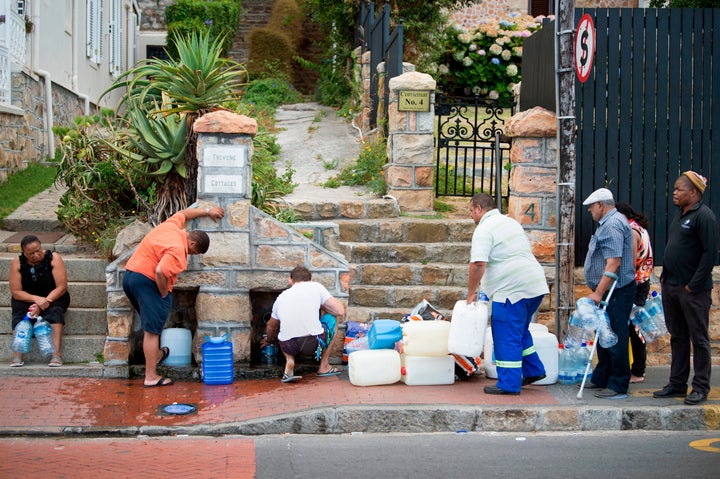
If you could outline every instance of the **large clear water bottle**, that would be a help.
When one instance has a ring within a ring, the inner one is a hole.
[[[575,383],[575,370],[572,361],[572,349],[566,349],[562,343],[559,346],[558,380],[559,383],[567,385]]]
[[[50,324],[40,316],[38,316],[35,323],[33,331],[38,343],[41,354],[48,356],[55,354],[55,348],[52,339],[52,330]]]
[[[588,361],[590,360],[590,352],[585,342],[583,342],[578,350],[576,354],[576,362],[577,366],[576,375],[576,383],[582,383]]]
[[[653,319],[645,307],[634,305],[631,314],[631,321],[642,336],[646,343],[650,342],[655,339],[655,327],[653,324]]]
[[[563,343],[566,349],[573,349],[579,347],[581,344],[586,331],[586,325],[583,324],[581,315],[576,311],[570,314],[568,330],[564,339]]]
[[[260,353],[260,360],[261,364],[266,365],[276,365],[277,363],[278,348],[276,344],[267,344],[261,348]]]
[[[29,316],[26,315],[15,327],[12,345],[12,350],[15,352],[24,354],[29,352],[30,350],[31,339],[33,334],[33,328]]]

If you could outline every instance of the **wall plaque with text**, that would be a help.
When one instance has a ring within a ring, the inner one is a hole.
[[[430,91],[399,90],[398,107],[398,111],[430,112]]]

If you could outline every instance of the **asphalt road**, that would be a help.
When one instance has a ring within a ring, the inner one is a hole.
[[[672,478],[715,478],[720,470],[720,434],[716,432],[629,432],[538,433],[534,434],[500,433],[477,433],[306,435],[195,437],[61,438],[57,439],[20,437],[0,439],[0,477],[5,479],[62,478],[142,478],[146,477],[259,479],[390,478],[396,479],[453,478],[602,478],[647,477],[655,479]]]

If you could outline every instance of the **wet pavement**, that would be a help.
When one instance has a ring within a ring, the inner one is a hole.
[[[687,406],[678,398],[652,399],[652,392],[667,383],[668,367],[649,368],[645,383],[631,385],[628,399],[612,400],[595,398],[590,390],[585,391],[582,399],[577,399],[577,387],[564,385],[528,386],[517,396],[486,395],[482,386],[494,384],[494,380],[482,377],[443,386],[408,386],[402,383],[379,386],[361,387],[350,384],[346,371],[335,377],[321,378],[306,374],[298,383],[283,384],[277,379],[238,380],[228,385],[207,385],[201,382],[179,381],[168,387],[144,388],[141,379],[116,379],[0,376],[0,436],[31,435],[214,435],[229,434],[252,435],[289,433],[308,434],[340,434],[358,432],[541,431],[606,430],[720,430],[720,380],[715,379],[708,402],[699,406]],[[197,409],[188,415],[168,415],[162,407],[172,403],[189,404]]]

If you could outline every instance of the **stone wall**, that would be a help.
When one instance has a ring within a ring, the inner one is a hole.
[[[16,112],[0,111],[0,182],[5,181],[8,175],[25,168],[28,163],[44,160],[48,157],[54,156],[54,152],[47,151],[47,129],[45,115],[46,110],[44,82],[40,78],[32,77],[23,72],[12,73],[12,104],[17,110]],[[83,114],[83,102],[75,95],[54,83],[52,87],[53,116],[55,125],[71,125],[74,117]]]
[[[288,287],[289,272],[295,265],[304,264],[313,274],[313,279],[324,285],[333,296],[345,302],[349,291],[349,265],[342,255],[334,253],[311,241],[293,227],[280,222],[250,205],[250,192],[246,189],[245,194],[221,194],[215,197],[202,193],[203,164],[202,155],[204,145],[245,145],[249,150],[246,178],[251,178],[252,139],[249,134],[228,132],[224,125],[239,118],[240,129],[249,125],[248,118],[228,112],[213,112],[195,121],[195,128],[198,133],[198,156],[201,165],[198,174],[198,207],[203,208],[211,204],[218,204],[225,209],[225,217],[217,223],[208,218],[193,220],[192,228],[206,231],[210,237],[210,248],[204,255],[190,257],[187,270],[179,276],[176,289],[198,288],[195,304],[197,328],[193,344],[194,357],[200,362],[204,337],[228,334],[236,362],[251,362],[251,349],[259,343],[258,329],[253,324],[253,292],[278,293]],[[104,350],[105,364],[111,366],[127,365],[131,351],[131,336],[137,319],[122,289],[123,268],[133,251],[128,251],[106,268],[108,334]],[[238,177],[246,174],[238,171],[232,177]],[[206,126],[207,130],[198,127],[199,123]]]
[[[457,10],[450,15],[450,21],[466,29],[472,29],[476,27],[487,18],[497,18],[513,13],[528,14],[528,0],[478,0],[473,4],[461,9]],[[642,0],[579,0],[575,2],[575,8],[634,8],[642,6]]]
[[[553,112],[537,107],[512,116],[506,123],[506,135],[512,138],[510,188],[510,197],[508,203],[508,214],[520,222],[530,237],[534,254],[545,267],[552,292],[541,306],[538,320],[554,332],[555,301],[554,274],[551,270],[555,262],[556,223],[556,189],[557,167],[556,156],[557,144],[556,133],[557,121]],[[710,312],[710,333],[714,364],[720,365],[720,267],[716,267],[713,273],[714,287],[712,293],[713,305]],[[667,365],[670,361],[669,334],[648,345],[648,366]],[[576,299],[591,294],[585,282],[582,268],[577,268],[573,279]],[[659,278],[662,268],[657,266],[653,273],[651,290],[660,291]]]
[[[141,13],[140,24],[140,31],[160,31],[166,29],[165,20],[165,9],[170,5],[176,2],[173,0],[138,0],[138,4]]]

